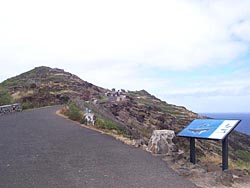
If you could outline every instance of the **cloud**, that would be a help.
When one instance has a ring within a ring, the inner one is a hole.
[[[82,78],[86,80],[91,80],[91,82],[103,87],[110,88],[108,89],[115,88],[121,88],[131,90],[137,90],[146,89],[153,92],[158,92],[158,88],[162,87],[163,85],[166,86],[170,83],[170,80],[163,78],[155,77],[154,75],[150,75],[150,71],[140,64],[127,64],[124,62],[123,64],[109,63],[105,63],[98,69],[86,69],[74,70],[77,75],[82,75]]]
[[[250,42],[250,22],[249,20],[246,20],[239,22],[233,25],[231,29],[232,33],[239,39],[243,41]]]
[[[48,0],[40,1],[26,0],[20,1],[16,0],[0,1],[0,62],[2,71],[0,77],[0,81],[41,65],[62,68],[79,76],[85,80],[107,88],[115,87],[133,90],[138,89],[146,89],[166,100],[169,98],[181,101],[182,97],[197,97],[204,98],[208,96],[218,97],[223,96],[238,96],[249,95],[249,78],[243,77],[246,73],[238,74],[235,79],[233,75],[223,76],[213,78],[207,74],[196,76],[192,84],[188,84],[187,80],[202,69],[206,68],[215,70],[235,64],[235,73],[240,67],[249,68],[250,52],[249,48],[250,34],[250,0],[237,1],[231,0],[183,0],[179,1],[173,0],[129,0],[125,1],[113,0],[93,0],[89,1],[79,0],[66,1],[62,0]],[[226,80],[231,80],[228,84]]]
[[[197,83],[188,83],[187,85],[179,87],[173,87],[169,92],[169,90],[165,92],[165,96],[173,98],[174,97],[180,98],[178,97],[188,97],[186,96],[198,97],[202,98],[203,97],[212,97],[219,96],[217,97],[230,96],[250,96],[250,78],[246,77],[238,77],[239,73],[232,75],[231,75],[212,77],[206,77],[201,80],[196,82]]]
[[[233,96],[218,96],[206,97],[197,99],[197,97],[188,96],[176,99],[172,98],[170,99],[171,103],[178,105],[182,105],[182,107],[184,103],[185,105],[188,109],[192,109],[192,111],[202,113],[206,112],[213,113],[249,113],[249,104],[250,106],[249,97],[247,96],[240,96],[236,98]]]
[[[207,64],[222,64],[237,58],[243,54],[247,53],[248,45],[231,37],[233,33],[243,40],[248,39],[248,33],[249,22],[240,23],[241,27],[228,29],[250,14],[250,4],[246,1],[237,2],[231,1],[198,1],[111,1],[107,1],[72,1],[69,5],[68,1],[44,1],[40,3],[32,1],[12,1],[4,2],[1,12],[0,22],[4,29],[0,31],[1,44],[0,48],[2,52],[1,59],[8,59],[14,62],[23,64],[62,61],[66,63],[73,63],[79,62],[83,64],[111,60],[119,64],[120,59],[125,60],[131,64],[137,62],[149,67],[156,66],[175,70],[188,69]]]

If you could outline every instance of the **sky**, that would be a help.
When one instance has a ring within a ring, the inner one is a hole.
[[[84,80],[105,88],[122,88],[128,90],[139,90],[144,89],[159,98],[169,103],[183,106],[195,112],[250,112],[250,0],[244,0],[125,0],[85,0],[45,0],[41,1],[33,0],[0,0],[0,63],[1,67],[0,82],[8,78],[22,73],[39,66],[46,66],[60,68],[77,75]]]

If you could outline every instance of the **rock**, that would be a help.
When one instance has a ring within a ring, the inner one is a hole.
[[[154,130],[152,135],[149,141],[148,148],[148,150],[152,152],[152,153],[159,154],[163,154],[172,155],[173,153],[178,151],[177,146],[173,143],[173,139],[175,136],[175,132],[171,130]]]

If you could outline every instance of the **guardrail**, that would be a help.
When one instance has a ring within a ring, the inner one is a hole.
[[[19,103],[15,103],[17,104],[12,104],[8,105],[0,106],[0,115],[11,113],[16,112],[21,112],[22,110],[22,105]]]

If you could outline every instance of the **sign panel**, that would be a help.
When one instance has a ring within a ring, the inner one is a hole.
[[[178,136],[189,137],[199,138],[210,139],[222,140],[223,139],[239,124],[240,120],[224,120],[206,119],[197,119],[193,121],[190,124],[178,134]]]

